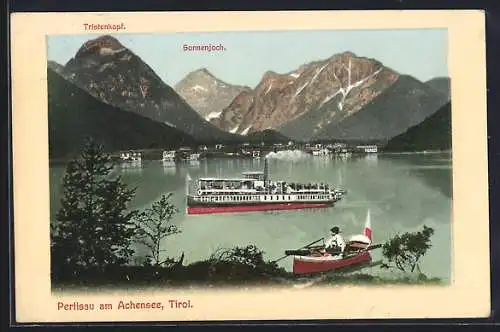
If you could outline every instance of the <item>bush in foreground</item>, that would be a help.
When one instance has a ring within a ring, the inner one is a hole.
[[[419,265],[421,259],[427,252],[431,245],[431,237],[434,233],[434,229],[424,225],[421,231],[411,233],[409,232],[398,235],[395,236],[384,244],[382,248],[383,254],[385,261],[381,268],[390,269],[396,269],[404,273],[412,273],[416,270],[421,273]]]
[[[219,282],[226,282],[230,284],[244,282],[256,282],[271,281],[275,278],[290,275],[284,269],[279,267],[276,263],[265,261],[263,257],[264,252],[253,245],[249,245],[244,247],[239,246],[228,249],[219,249],[206,260],[193,263],[182,268],[182,273],[185,278],[191,280]]]

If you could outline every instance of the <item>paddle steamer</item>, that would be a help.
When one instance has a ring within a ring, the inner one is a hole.
[[[264,171],[243,172],[241,178],[201,178],[196,181],[192,181],[188,174],[186,180],[187,214],[204,214],[234,212],[268,211],[275,210],[288,210],[332,207],[337,202],[343,198],[346,193],[343,189],[335,188],[331,185],[322,183],[312,183],[304,184],[270,180],[268,174],[268,162],[265,158]]]

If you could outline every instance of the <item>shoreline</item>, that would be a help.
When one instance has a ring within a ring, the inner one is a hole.
[[[367,153],[351,152],[349,156],[356,156],[354,157],[365,156],[405,155],[424,155],[447,154],[452,154],[452,150],[426,150],[422,151],[401,151],[397,152],[387,151],[380,151],[376,153]],[[212,152],[209,153],[211,154],[196,161],[222,158],[223,159],[262,159],[266,157],[255,158],[248,156],[229,155],[222,153],[216,155]],[[58,164],[65,164],[74,159],[76,157],[57,157],[55,158],[49,158],[49,165]],[[111,152],[107,154],[112,155],[112,159],[118,162],[128,162],[124,160],[120,161],[118,155],[122,152]],[[341,157],[344,155],[340,153],[334,153],[324,156],[310,156],[315,158],[322,157]],[[162,159],[142,157],[140,161],[162,161]],[[189,163],[189,160],[182,160],[174,162],[177,164]],[[280,150],[283,151],[292,151],[290,150]],[[135,150],[138,151],[143,151],[139,150]]]

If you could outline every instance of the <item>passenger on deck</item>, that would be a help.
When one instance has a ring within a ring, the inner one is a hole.
[[[330,229],[331,234],[330,238],[328,238],[325,242],[325,251],[331,252],[332,251],[337,251],[334,249],[338,249],[342,253],[344,252],[346,245],[346,244],[341,234],[339,227],[335,226]]]

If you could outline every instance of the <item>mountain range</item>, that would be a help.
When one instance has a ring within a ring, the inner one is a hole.
[[[419,123],[449,100],[449,94],[446,90],[447,78],[441,78],[424,83],[411,76],[400,74],[374,59],[356,56],[353,52],[343,52],[321,61],[316,61],[302,65],[292,72],[281,74],[270,71],[266,72],[255,89],[244,89],[226,108],[214,110],[210,121],[223,130],[243,135],[268,129],[274,129],[287,136],[300,141],[333,139],[356,139],[360,140],[389,139],[403,132],[409,127]],[[199,81],[197,85],[203,86]]]
[[[84,43],[73,57],[63,66],[58,66],[57,71],[67,80],[86,91],[94,97],[107,104],[142,116],[178,129],[200,140],[233,140],[239,138],[218,128],[207,121],[195,111],[168,85],[140,58],[114,38],[110,36],[103,36]]]
[[[91,137],[103,144],[105,149],[110,152],[119,150],[153,148],[160,148],[169,149],[176,148],[182,145],[191,145],[196,144],[194,138],[179,130],[131,112],[127,112],[105,103],[91,96],[85,91],[65,79],[54,69],[48,68],[47,74],[49,111],[49,153],[51,158],[62,158],[77,155],[86,138]]]
[[[58,142],[54,151],[67,151],[73,141],[66,138],[74,132],[82,135],[92,133],[108,141],[111,147],[126,147],[128,143],[135,147],[158,145],[188,143],[232,142],[236,143],[263,139],[284,141],[345,140],[390,140],[427,119],[450,100],[450,78],[440,76],[424,83],[411,76],[399,73],[374,59],[358,56],[351,52],[335,54],[326,59],[303,64],[294,70],[283,74],[267,70],[256,87],[231,84],[221,80],[204,68],[192,71],[172,88],[167,84],[139,57],[111,36],[102,36],[85,42],[72,58],[64,65],[49,60],[48,66],[49,102],[49,116],[54,121],[51,125],[51,142]],[[127,133],[123,129],[133,132],[136,125],[141,129],[140,139],[133,133]],[[78,121],[68,118],[75,115]],[[119,123],[122,130],[115,129]]]
[[[251,91],[251,87],[238,85],[231,85],[217,78],[205,68],[201,68],[190,73],[178,83],[175,86],[175,91],[195,110],[208,121],[219,116],[223,109],[229,105],[236,96],[245,91]]]
[[[426,86],[427,85],[438,91],[439,91],[447,96],[448,100],[452,99],[451,98],[451,83],[449,78],[447,77],[436,77],[432,79],[431,79],[426,82]]]
[[[407,151],[441,150],[450,150],[452,146],[451,105],[449,101],[436,112],[420,123],[411,127],[403,133],[391,139],[384,147],[384,151],[398,152]]]

